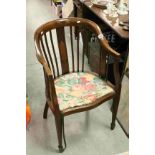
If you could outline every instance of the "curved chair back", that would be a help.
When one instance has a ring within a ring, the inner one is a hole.
[[[94,38],[97,40],[103,41],[104,39],[105,47],[100,50],[99,52],[98,63],[100,66],[98,71],[97,71],[100,75],[105,76],[106,70],[106,61],[107,55],[105,46],[106,47],[108,45],[106,39],[104,38],[100,29],[95,23],[91,21],[86,19],[76,18],[69,18],[67,19],[60,19],[46,23],[38,28],[35,33],[35,39],[36,47],[40,50],[37,50],[37,56],[38,60],[42,63],[47,63],[49,68],[51,69],[53,76],[54,79],[59,76],[70,72],[81,71],[85,71],[86,58],[85,56],[86,54],[89,58],[89,43],[93,40],[90,40],[90,35],[93,34]]]

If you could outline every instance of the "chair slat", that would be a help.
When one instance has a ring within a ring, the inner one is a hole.
[[[84,70],[84,58],[85,52],[85,48],[83,46],[83,50],[82,59],[82,73]]]
[[[65,37],[64,28],[57,28],[56,31],[57,35],[58,45],[60,56],[62,70],[62,74],[68,73],[69,71],[68,57],[67,53],[66,42]]]
[[[115,59],[114,62],[113,67],[114,73],[115,85],[119,85],[121,81],[121,79],[119,71],[119,60]]]
[[[79,73],[79,28],[78,27],[76,28],[77,32],[77,70]]]
[[[89,30],[84,27],[83,27],[82,31],[81,35],[82,33],[83,45],[83,49],[82,62],[82,71],[84,71],[84,65],[85,67],[84,62],[85,60],[84,59],[86,55],[88,59],[89,57],[89,49],[90,49],[88,45],[89,41],[88,38],[88,34]]]
[[[71,44],[72,58],[72,69],[73,73],[75,69],[74,66],[74,57],[73,44],[73,38],[72,31],[72,27],[70,25],[70,36]]]
[[[54,77],[55,79],[55,69],[53,63],[53,62],[50,51],[49,46],[47,41],[47,37],[45,32],[44,37],[46,46],[49,57],[52,67]]]
[[[45,58],[50,69],[50,64],[46,53],[43,41],[43,40],[42,36],[40,40],[41,44],[41,45],[43,52]]]
[[[106,69],[105,76],[106,80],[105,78],[106,82],[108,79],[108,75],[109,63],[109,55],[107,55],[106,58]]]
[[[103,76],[105,77],[106,73],[106,53],[104,52],[102,47],[100,45],[100,58],[99,62],[100,60],[99,65],[99,72],[100,76],[104,77]]]
[[[84,70],[84,57],[86,53],[88,48],[87,47],[88,43],[87,45],[86,38],[86,32],[83,27],[81,34],[82,34],[83,46],[82,60],[82,73]]]
[[[53,40],[52,33],[53,32],[49,31],[51,44],[52,46],[54,56],[56,64],[57,72],[57,76],[59,76],[59,69],[57,59],[55,50]]]

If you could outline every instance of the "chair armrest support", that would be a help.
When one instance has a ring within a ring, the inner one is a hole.
[[[49,91],[48,90],[49,94],[49,106],[54,114],[55,115],[60,113],[60,111],[58,103],[56,91],[54,83],[54,80],[52,74],[49,73],[47,76],[48,80],[48,84],[47,88]],[[46,68],[46,71],[44,71],[48,73],[48,69],[49,69],[47,65],[47,68],[45,65],[44,70]]]
[[[113,70],[114,72],[115,86],[115,91],[119,91],[121,87],[121,77],[119,71],[119,59],[118,58],[114,58]]]
[[[35,43],[36,55],[38,60],[43,66],[45,73],[46,79],[47,77],[46,85],[46,89],[48,93],[49,101],[48,103],[50,103],[49,106],[53,112],[55,114],[59,114],[60,112],[58,103],[57,98],[55,87],[54,82],[53,75],[51,70],[48,65],[44,59],[44,58],[41,51],[38,40],[36,39],[35,38]],[[37,36],[37,33],[34,35]]]
[[[48,66],[47,63],[43,63],[42,65],[43,65],[45,72],[45,73],[49,76],[47,77],[52,76],[52,74],[51,70]]]
[[[114,58],[113,70],[114,72],[115,86],[115,90],[118,91],[120,89],[121,85],[121,77],[119,73],[119,63],[121,56],[121,54],[117,52],[109,46],[108,42],[104,37],[102,33],[101,32],[98,36],[99,39],[103,48],[107,51],[106,52]]]

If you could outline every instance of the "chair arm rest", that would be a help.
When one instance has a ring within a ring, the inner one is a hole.
[[[107,53],[116,58],[120,58],[121,57],[120,53],[117,52],[109,46],[108,42],[104,36],[103,35],[100,29],[98,33],[97,31],[98,39],[99,39],[102,46],[106,51]]]
[[[103,40],[99,40],[101,41],[101,45],[102,45],[105,50],[106,48],[106,52],[112,56],[119,59],[121,58],[121,54],[117,52],[112,48],[110,47],[107,40],[105,39],[101,39]]]

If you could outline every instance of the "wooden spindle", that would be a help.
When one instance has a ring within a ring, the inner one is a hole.
[[[106,54],[100,44],[100,58],[99,62],[100,60],[99,65],[99,72],[100,76],[105,77],[106,73]]]
[[[44,44],[42,38],[43,40],[42,36],[41,38],[40,42],[41,40],[41,45],[45,59],[46,59],[48,66],[50,69],[50,64],[45,50]]]
[[[51,44],[52,46],[52,48],[55,60],[57,71],[57,76],[59,76],[59,69],[57,59],[55,50],[53,40],[52,33],[53,32],[49,31]]]
[[[46,34],[45,32],[44,37],[47,50],[50,60],[52,67],[54,77],[55,79],[55,69],[53,63],[53,62],[49,48],[49,47]]]
[[[83,49],[82,60],[82,73],[84,70],[84,59],[86,52],[87,48],[86,39],[86,34],[84,28],[83,29],[81,34],[82,34],[83,45]]]
[[[79,28],[77,26],[77,70],[79,73]]]
[[[73,44],[73,38],[72,31],[72,27],[70,25],[70,34],[71,44],[72,58],[72,70],[74,73],[74,57]]]
[[[99,62],[99,74],[101,77],[102,64],[102,55],[101,46],[99,52],[100,52],[100,56],[99,59],[100,57]]]
[[[106,72],[105,79],[107,82],[108,78],[108,74],[109,64],[109,55],[107,55],[106,58]]]

